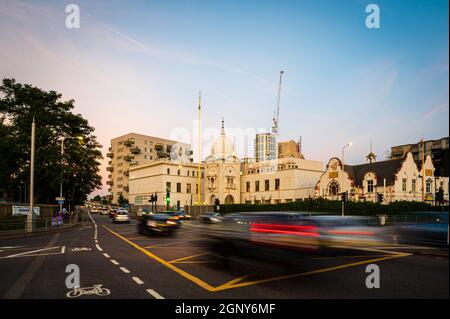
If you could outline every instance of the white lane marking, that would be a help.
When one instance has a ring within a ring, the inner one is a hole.
[[[115,261],[117,260],[111,259],[110,261],[115,265],[119,265],[119,262]]]
[[[0,257],[3,258],[10,258],[17,257],[25,255],[29,255],[33,253],[46,251],[51,250],[58,248],[60,248],[60,246],[55,246],[57,247],[52,247],[41,249],[34,250],[20,253],[11,255],[4,257]]]
[[[64,254],[66,249],[66,246],[63,246],[61,250],[61,253]]]
[[[95,243],[98,244],[98,240],[95,240]]]
[[[165,299],[165,298],[152,289],[147,289],[146,291],[156,299]]]
[[[103,254],[106,258],[110,258],[110,256],[108,254],[104,253]]]
[[[144,282],[139,278],[134,276],[134,277],[131,278],[136,282],[136,283],[140,285],[144,284]]]
[[[97,244],[96,243],[96,247],[99,251],[103,251],[103,249]]]
[[[130,273],[130,272],[127,268],[123,267],[120,267],[121,270],[125,273]]]

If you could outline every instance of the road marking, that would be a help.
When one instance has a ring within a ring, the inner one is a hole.
[[[27,268],[25,271],[9,290],[1,298],[8,299],[18,299],[31,281],[44,262],[46,255],[41,255],[36,257],[33,261]],[[61,233],[56,233],[47,245],[48,246],[53,246],[57,242],[59,238]]]
[[[130,240],[145,240],[149,239],[148,237],[140,236],[136,237],[128,238]]]
[[[127,239],[126,237],[122,236],[103,225],[103,227],[116,236],[129,244],[149,257],[159,262],[175,272],[201,287],[209,291],[214,291],[215,288],[202,280],[171,264],[150,252],[144,248]]]
[[[110,261],[115,265],[119,265],[119,264],[116,260],[112,259]]]
[[[165,298],[152,289],[147,289],[146,291],[156,299],[165,299]]]
[[[130,272],[127,268],[123,267],[120,267],[121,270],[125,273],[130,273]]]
[[[103,254],[106,258],[110,258],[110,256],[108,254],[104,253]]]
[[[57,246],[55,247],[51,247],[40,249],[29,251],[24,252],[16,254],[10,255],[4,257],[0,257],[0,259],[12,258],[19,257],[24,257],[37,256],[41,255],[43,256],[48,255],[59,254],[63,254],[65,251],[65,246],[61,247],[62,246]],[[58,249],[61,248],[61,252],[34,254],[32,253],[42,252],[50,250]]]
[[[139,278],[134,276],[134,277],[131,278],[136,282],[136,283],[140,285],[144,284],[144,282]]]
[[[207,251],[206,253],[202,253],[198,254],[185,257],[176,259],[169,261],[167,262],[172,263],[176,263],[187,260],[193,258],[200,256],[209,254]]]
[[[213,292],[242,287],[266,283],[293,278],[306,276],[343,269],[347,268],[376,262],[386,260],[404,257],[413,255],[408,253],[396,252],[388,251],[386,256],[378,258],[350,263],[337,266],[300,273],[288,275],[241,283],[236,283],[233,281],[240,281],[242,278],[233,279],[230,285],[230,281],[215,287],[209,284],[197,277],[179,268],[167,261],[154,254],[123,236],[115,232],[103,225],[103,227],[116,236],[129,244],[149,257],[155,260],[182,276],[208,291]],[[386,252],[381,250],[371,249],[361,249],[361,250],[381,252]]]
[[[96,244],[96,248],[100,251],[104,251],[103,250],[99,245],[100,244]]]

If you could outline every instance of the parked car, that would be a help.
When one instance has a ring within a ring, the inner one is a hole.
[[[122,223],[124,222],[128,223],[130,222],[130,218],[127,211],[123,209],[118,209],[120,210],[117,210],[115,215],[113,218],[113,222],[116,223]]]
[[[178,218],[165,213],[157,213],[153,214],[147,214],[143,215],[138,225],[138,231],[140,234],[147,235],[154,233],[170,234],[174,232],[179,226],[180,222]]]
[[[222,219],[221,215],[219,213],[215,212],[209,212],[199,215],[199,220],[204,223],[211,224],[220,223]]]

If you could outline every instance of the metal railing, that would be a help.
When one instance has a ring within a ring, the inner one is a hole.
[[[31,233],[50,232],[56,231],[69,228],[74,226],[79,223],[79,219],[76,215],[65,218],[59,219],[54,217],[38,218],[34,218],[33,220]],[[0,219],[0,237],[5,236],[14,235],[27,234],[27,223],[26,218],[10,218],[6,219]]]

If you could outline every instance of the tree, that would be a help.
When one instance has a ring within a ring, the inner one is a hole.
[[[17,200],[19,185],[28,182],[30,166],[30,142],[31,124],[34,118],[36,122],[35,188],[36,201],[40,203],[55,203],[55,197],[59,195],[59,185],[62,180],[64,196],[75,204],[82,203],[92,191],[101,187],[100,164],[102,157],[100,149],[101,145],[97,142],[93,127],[89,125],[88,121],[79,114],[72,113],[75,100],[61,101],[62,94],[52,91],[46,91],[28,84],[17,83],[14,79],[3,79],[0,91],[0,155],[2,161],[0,168],[0,189],[12,194]],[[66,139],[64,143],[64,158],[60,156],[61,138],[79,136],[83,138],[82,143],[77,139]]]
[[[100,195],[96,195],[93,199],[92,197],[92,201],[99,202],[101,202],[102,201],[102,197]]]
[[[118,200],[118,202],[119,206],[124,207],[127,203],[128,205],[128,200],[124,198],[125,197],[121,194],[120,193]]]

